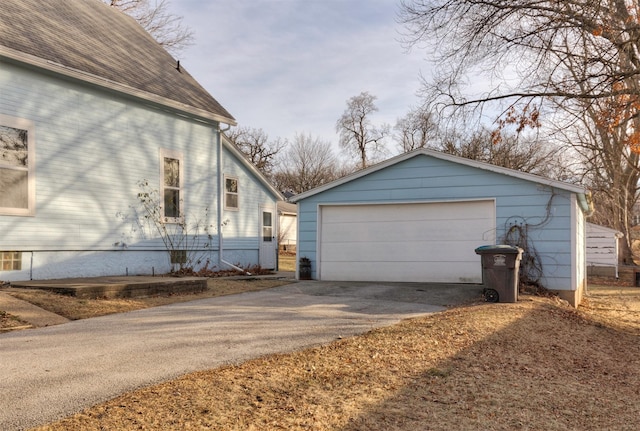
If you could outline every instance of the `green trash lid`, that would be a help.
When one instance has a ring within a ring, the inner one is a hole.
[[[509,245],[485,245],[479,247],[475,249],[475,253],[478,254],[501,253],[502,254],[518,254],[523,250],[518,247]]]

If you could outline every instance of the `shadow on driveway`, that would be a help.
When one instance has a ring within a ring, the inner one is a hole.
[[[269,354],[289,352],[366,332],[374,328],[391,325],[401,320],[444,310],[444,305],[468,302],[480,297],[480,287],[467,285],[454,288],[424,284],[344,283],[306,281],[261,291],[205,299],[66,323],[50,327],[0,334],[0,368],[2,375],[0,382],[0,429],[7,431],[25,429],[48,423],[137,388],[165,381],[187,373],[241,362]]]

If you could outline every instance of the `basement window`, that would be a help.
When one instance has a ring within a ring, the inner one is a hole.
[[[11,251],[2,251],[0,254],[0,270],[4,271],[21,270],[22,254],[21,252]]]
[[[171,250],[170,253],[170,259],[172,264],[186,264],[187,262],[187,251],[185,250]]]

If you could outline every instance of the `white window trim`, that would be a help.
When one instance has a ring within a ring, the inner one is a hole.
[[[23,216],[34,216],[36,204],[35,177],[35,126],[34,122],[26,119],[18,118],[0,114],[0,125],[18,129],[27,130],[27,143],[28,147],[27,154],[28,160],[27,173],[28,177],[27,179],[28,195],[27,208],[22,208],[0,207],[0,215]]]
[[[161,216],[164,223],[182,223],[184,216],[185,189],[184,184],[184,172],[185,168],[184,161],[184,156],[181,151],[171,150],[161,148],[159,152],[159,165],[160,172],[159,177],[160,189],[160,197]],[[178,189],[180,192],[179,217],[165,217],[164,212],[164,193],[165,189],[164,180],[164,158],[178,159],[179,163],[179,182],[180,186]]]
[[[231,175],[226,175],[225,173],[223,181],[223,189],[224,209],[230,211],[239,211],[240,207],[240,184],[239,177]],[[227,191],[226,187],[226,183],[227,179],[231,179],[236,180],[238,188],[237,192],[235,194],[237,197],[237,207],[231,207],[227,206],[227,194],[234,194]]]

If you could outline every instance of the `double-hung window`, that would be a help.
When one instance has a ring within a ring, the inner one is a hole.
[[[33,215],[35,211],[35,203],[34,156],[35,152],[34,143],[34,126],[32,121],[0,115],[0,215]]]
[[[184,178],[183,173],[184,169],[183,156],[181,152],[166,150],[160,150],[161,166],[161,185],[162,207],[162,215],[166,223],[179,222],[184,212]]]
[[[224,199],[225,205],[225,209],[230,210],[238,210],[239,208],[238,178],[235,177],[225,176],[225,195]]]

